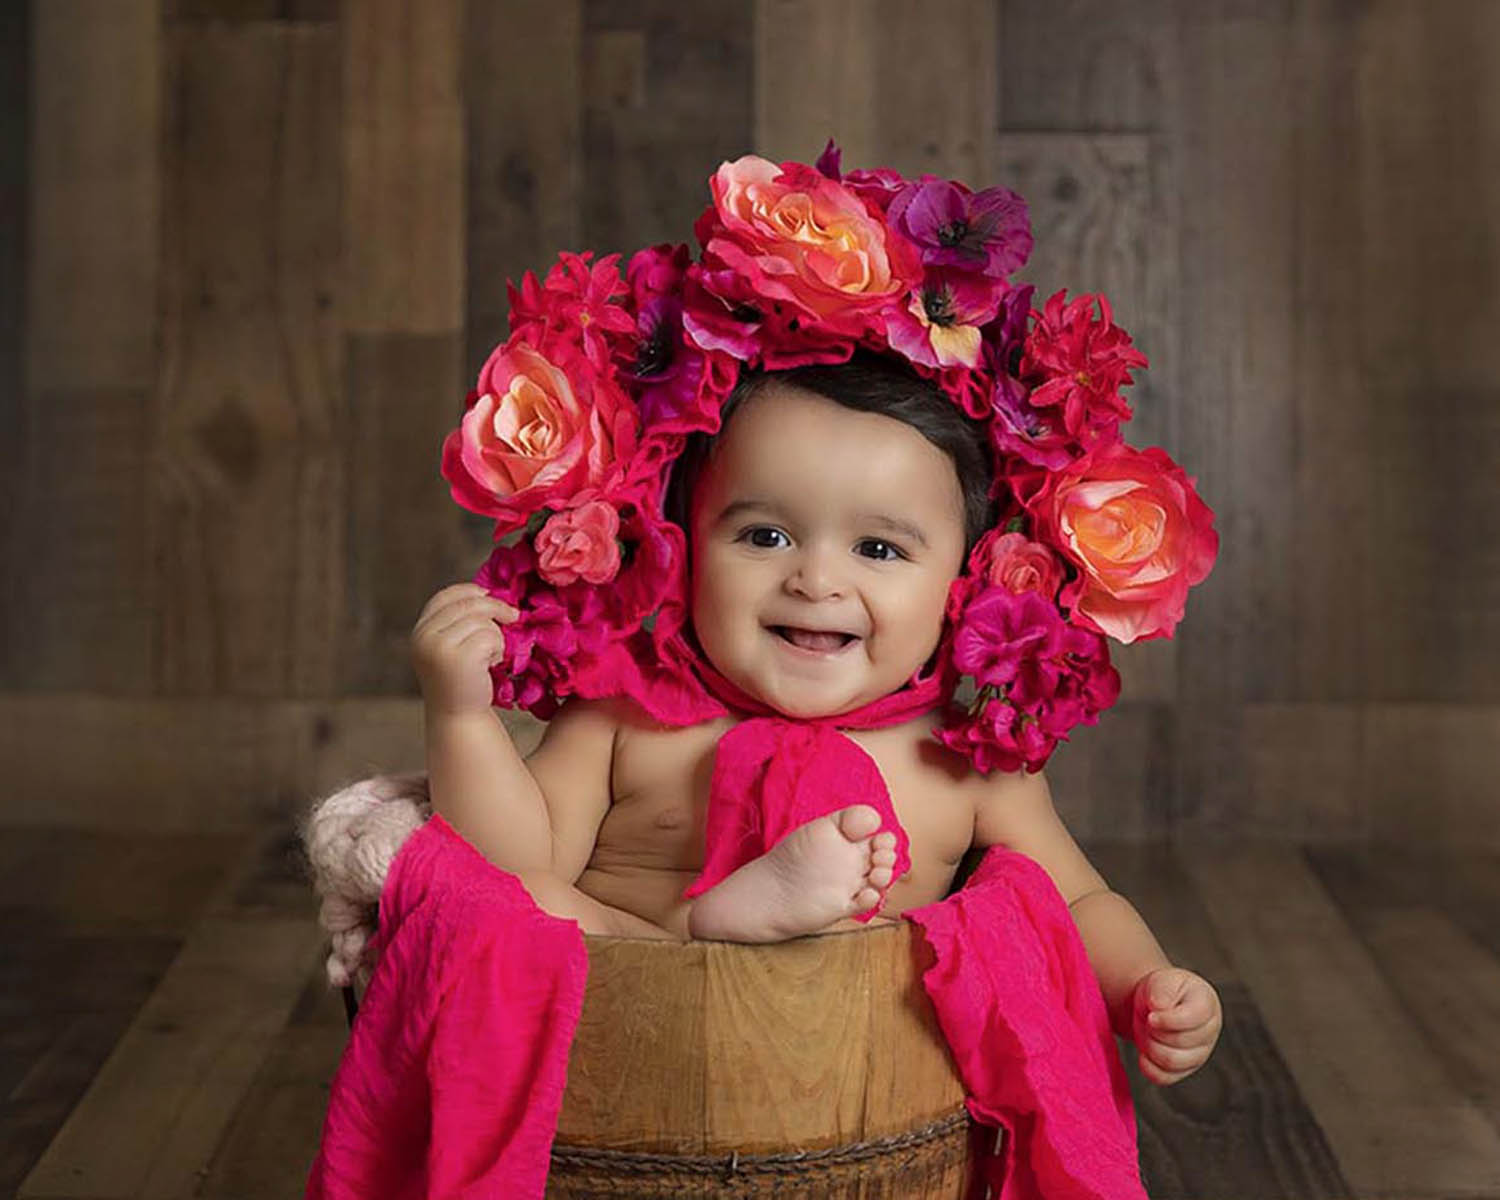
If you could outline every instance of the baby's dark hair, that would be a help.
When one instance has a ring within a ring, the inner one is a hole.
[[[690,533],[690,503],[694,487],[715,444],[739,407],[772,384],[781,383],[803,388],[852,410],[886,416],[910,426],[951,459],[964,501],[965,559],[977,540],[995,521],[995,506],[990,495],[993,477],[987,433],[983,423],[968,416],[933,383],[887,357],[859,349],[846,363],[809,365],[778,371],[742,370],[739,380],[722,405],[719,434],[690,434],[673,470],[664,499],[664,515]]]

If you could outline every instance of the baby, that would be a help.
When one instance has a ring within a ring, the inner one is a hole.
[[[888,890],[880,921],[942,899],[969,847],[1004,846],[1028,856],[1045,869],[1070,907],[1118,1033],[1136,1042],[1142,1073],[1158,1084],[1176,1083],[1208,1060],[1223,1022],[1219,997],[1202,977],[1172,965],[1131,904],[1108,887],[1057,817],[1043,773],[979,772],[932,738],[937,714],[848,734],[878,766],[910,845],[911,870],[892,882],[896,843],[874,807],[858,803],[806,824],[702,894],[685,901],[682,893],[703,869],[706,804],[716,745],[737,717],[677,729],[656,723],[630,701],[568,700],[529,759],[522,760],[492,706],[491,666],[500,659],[504,626],[518,613],[473,583],[445,587],[427,602],[412,632],[412,656],[424,700],[427,763],[433,807],[492,862],[519,877],[539,906],[593,934],[764,942],[848,928]],[[721,433],[684,452],[671,485],[691,547],[691,629],[704,658],[734,686],[788,718],[821,718],[849,712],[902,688],[939,647],[948,588],[991,519],[986,435],[933,385],[898,366],[859,361],[744,377],[724,406]]]

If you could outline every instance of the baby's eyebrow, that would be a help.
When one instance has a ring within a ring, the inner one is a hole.
[[[716,523],[728,522],[743,514],[752,512],[779,516],[784,515],[778,505],[764,500],[751,498],[734,500],[722,510],[716,519]]]

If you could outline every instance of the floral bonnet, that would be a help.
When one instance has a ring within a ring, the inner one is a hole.
[[[1107,644],[1173,636],[1190,587],[1206,578],[1218,553],[1212,513],[1185,472],[1161,449],[1128,446],[1119,429],[1133,414],[1121,391],[1147,363],[1101,296],[1056,294],[1033,310],[1031,285],[1011,282],[1033,248],[1025,200],[1002,186],[979,191],[928,174],[911,180],[890,169],[843,171],[831,140],[814,166],[747,156],[722,164],[710,180],[711,200],[693,228],[700,251],[665,243],[622,256],[563,253],[545,277],[509,286],[511,335],[491,353],[442,452],[442,472],[457,504],[494,520],[495,547],[475,581],[521,610],[493,672],[495,703],[549,718],[566,697],[630,696],[658,721],[685,725],[725,711],[705,688],[689,620],[686,534],[662,513],[669,473],[689,434],[718,432],[721,406],[745,367],[770,370],[847,361],[857,348],[901,360],[989,430],[997,521],[976,543],[950,593],[935,667],[949,701],[935,735],[982,770],[1038,770],[1076,724],[1092,724],[1120,695]]]

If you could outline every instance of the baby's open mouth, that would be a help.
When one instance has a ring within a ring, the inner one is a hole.
[[[770,627],[772,631],[784,640],[802,649],[818,652],[830,652],[839,650],[856,640],[855,635],[843,632],[810,630],[780,625]]]

